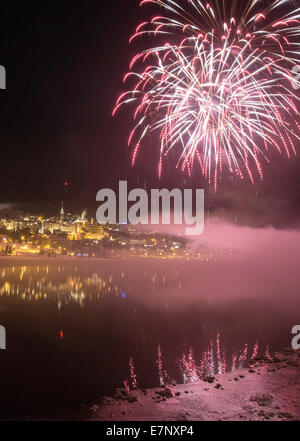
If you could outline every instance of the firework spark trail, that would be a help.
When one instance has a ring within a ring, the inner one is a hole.
[[[167,372],[163,367],[163,359],[161,347],[159,344],[157,349],[158,355],[157,361],[156,362],[158,366],[159,375],[160,385],[162,386],[167,384],[168,382],[168,376]]]
[[[135,367],[133,358],[131,357],[129,361],[130,377],[131,386],[132,390],[138,389],[137,388],[137,376],[135,371]]]
[[[125,104],[135,103],[134,117],[135,126],[131,132],[128,144],[133,146],[132,164],[134,164],[142,142],[150,132],[159,131],[160,146],[159,175],[162,171],[164,158],[173,150],[180,155],[176,166],[191,173],[195,163],[199,164],[203,175],[217,187],[218,179],[226,162],[229,171],[244,180],[244,173],[254,183],[254,170],[263,179],[262,161],[270,162],[267,155],[272,148],[291,156],[291,152],[296,153],[295,141],[300,139],[299,118],[299,98],[296,93],[295,84],[300,86],[300,80],[295,79],[291,70],[300,63],[300,8],[292,9],[289,0],[270,0],[267,4],[259,0],[234,0],[230,3],[216,0],[209,3],[198,0],[186,0],[180,3],[175,0],[143,0],[140,5],[153,4],[166,13],[140,25],[129,41],[145,36],[159,38],[159,43],[137,54],[130,63],[130,72],[124,77],[124,83],[135,77],[136,83],[133,89],[122,94],[118,100],[113,115]]]

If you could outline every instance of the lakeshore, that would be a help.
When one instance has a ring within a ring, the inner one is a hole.
[[[198,383],[186,384],[133,392],[127,394],[119,390],[114,398],[104,398],[102,403],[91,408],[91,415],[89,419],[95,421],[218,421],[269,421],[300,420],[300,351],[294,351],[287,349],[268,358],[264,357],[257,357],[247,368],[241,369],[219,376],[208,378]]]
[[[141,260],[98,259],[58,257],[54,258],[16,257],[0,258],[1,274],[1,323],[7,330],[7,351],[1,351],[2,360],[1,369],[6,382],[1,385],[1,392],[5,399],[0,419],[125,421],[268,420],[299,420],[300,389],[299,354],[289,349],[279,353],[280,348],[291,347],[291,328],[298,322],[299,311],[297,291],[276,285],[276,290],[257,289],[257,281],[261,276],[257,263],[248,259],[247,265],[238,264],[240,277],[234,279],[234,293],[231,261],[216,263],[187,262],[179,267],[173,261]],[[290,275],[291,267],[282,266],[276,273],[282,284]],[[263,272],[265,284],[274,286],[274,268]],[[244,271],[252,275],[245,286]],[[285,303],[281,301],[281,292],[286,292]],[[223,289],[218,289],[220,277]]]
[[[287,348],[268,357],[259,356],[250,363],[248,367],[224,374],[206,378],[199,382],[187,384],[170,385],[149,389],[139,389],[129,392],[119,388],[112,397],[103,397],[99,402],[86,406],[79,407],[68,411],[29,418],[36,421],[94,421],[115,422],[138,421],[281,421],[300,421],[300,351],[295,351]]]

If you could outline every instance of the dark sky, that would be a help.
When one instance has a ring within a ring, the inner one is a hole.
[[[116,187],[119,180],[126,179],[134,186],[142,186],[146,178],[148,188],[175,187],[205,187],[202,177],[197,173],[190,179],[175,172],[171,162],[161,182],[157,178],[157,152],[155,139],[151,140],[140,155],[135,168],[131,168],[127,142],[131,121],[126,110],[113,119],[111,114],[116,98],[123,90],[122,78],[127,71],[130,58],[138,48],[128,46],[128,39],[139,22],[151,14],[148,8],[138,8],[139,0],[38,1],[0,0],[0,63],[7,68],[7,91],[0,91],[0,105],[1,109],[0,132],[1,165],[0,172],[0,203],[20,204],[40,212],[55,210],[63,198],[69,208],[78,210],[87,207],[92,215],[96,209],[95,194],[101,187]],[[297,225],[300,218],[300,206],[299,159],[289,161],[282,156],[275,154],[271,165],[265,169],[265,183],[254,185],[225,178],[216,195],[207,191],[207,204],[212,211],[241,223],[262,227],[270,223],[278,227]],[[64,182],[69,182],[68,191],[65,190]]]
[[[89,2],[65,0],[59,2],[47,1],[2,0],[0,9],[1,23],[0,62],[7,69],[7,91],[1,93],[1,152],[0,201],[28,200],[40,202],[64,197],[65,172],[67,172],[71,186],[69,198],[88,204],[95,199],[95,193],[99,186],[110,186],[112,181],[122,172],[126,178],[128,166],[128,153],[123,147],[127,126],[111,116],[115,99],[122,86],[121,80],[128,66],[128,39],[135,25],[139,11],[134,0],[111,1],[89,0]]]

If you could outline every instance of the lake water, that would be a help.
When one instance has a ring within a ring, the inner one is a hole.
[[[265,283],[255,273],[255,264],[243,274],[236,275],[238,265],[231,262],[193,262],[133,260],[43,260],[38,264],[16,259],[8,265],[0,262],[0,324],[6,327],[8,349],[0,351],[0,418],[33,415],[65,409],[92,402],[122,386],[131,387],[153,387],[171,381],[180,383],[197,381],[204,376],[223,373],[245,365],[248,359],[259,353],[279,349],[290,344],[292,326],[297,323],[300,310],[295,292],[285,293],[284,302],[278,293],[283,289],[275,283],[269,291],[272,274],[267,272]]]

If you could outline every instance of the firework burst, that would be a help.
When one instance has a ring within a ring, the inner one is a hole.
[[[253,183],[256,175],[263,179],[263,162],[269,162],[268,156],[271,149],[286,153],[288,157],[296,153],[296,143],[300,140],[299,101],[296,90],[300,88],[300,82],[293,73],[300,62],[300,8],[295,8],[289,0],[268,1],[254,0],[213,1],[209,3],[198,0],[185,0],[180,2],[173,0],[143,0],[140,5],[155,4],[164,15],[153,17],[151,21],[140,24],[130,41],[147,36],[153,37],[155,44],[136,55],[130,63],[130,72],[124,77],[124,82],[135,81],[131,90],[122,94],[117,101],[113,115],[124,105],[134,104],[134,126],[127,145],[132,146],[132,163],[134,164],[141,144],[151,132],[158,132],[160,154],[158,172],[161,176],[165,156],[173,150],[178,156],[177,166],[191,174],[197,163],[200,167],[203,176],[217,188],[218,177],[225,168],[242,179],[247,175]]]

